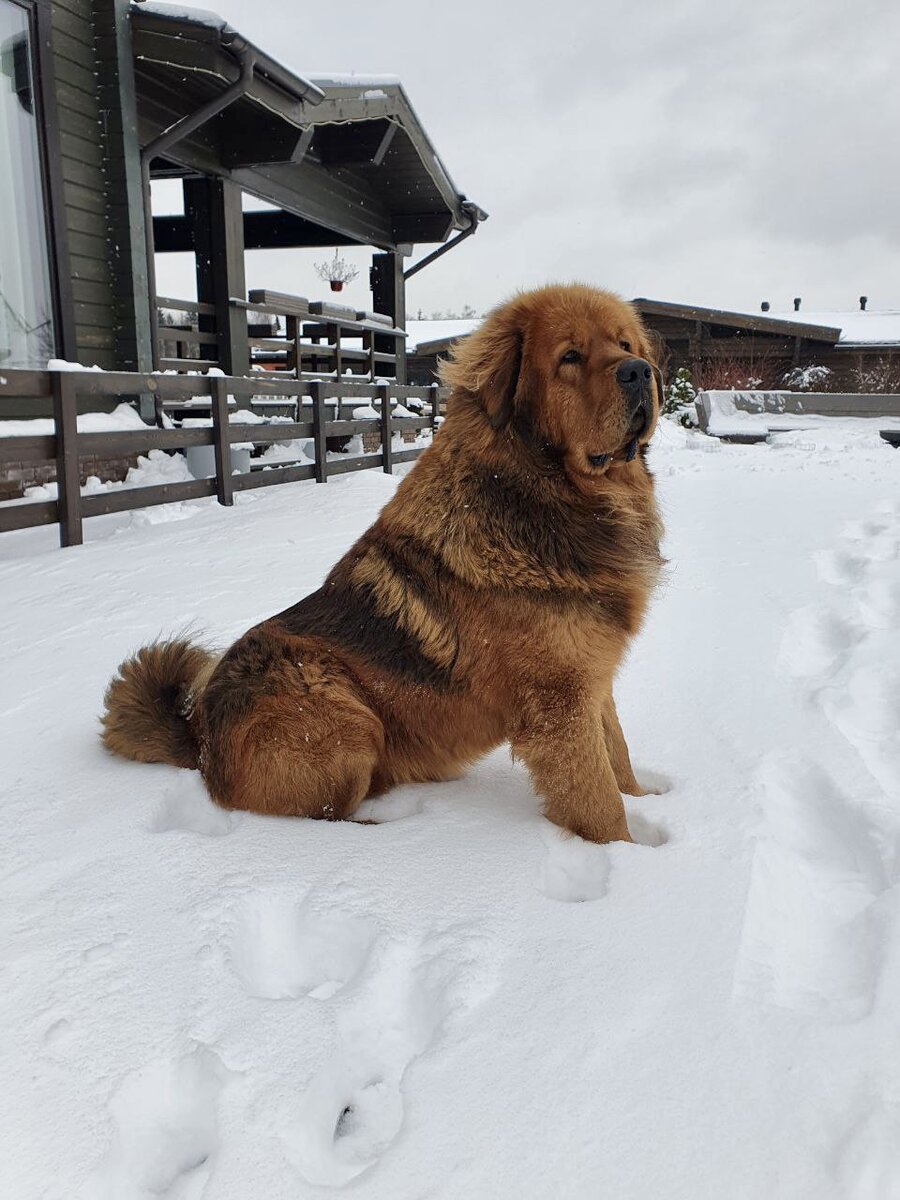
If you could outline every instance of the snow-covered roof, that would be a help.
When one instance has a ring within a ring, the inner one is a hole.
[[[839,345],[900,344],[900,310],[857,310],[843,311],[808,311],[773,313],[767,314],[777,319],[800,320],[808,324],[840,328]]]
[[[768,312],[766,318],[840,330],[838,344],[842,346],[859,345],[900,345],[900,309],[874,310],[858,310]],[[433,342],[440,343],[463,336],[473,331],[480,323],[480,318],[474,319],[429,320],[411,320],[406,323],[408,334],[408,348],[412,350]],[[747,312],[746,317],[756,317],[760,314]]]
[[[400,77],[393,75],[366,74],[316,71],[317,72],[306,72],[306,77],[310,79],[320,87],[353,87],[374,88],[402,86]]]
[[[481,324],[481,318],[461,318],[441,320],[407,320],[405,326],[407,333],[407,348],[411,351],[434,342],[444,342],[464,336],[470,333]]]
[[[446,241],[452,231],[468,229],[488,216],[460,193],[417,116],[399,78],[395,75],[320,71],[302,76],[269,55],[212,11],[156,1],[131,4],[135,52],[141,63],[139,94],[143,86],[153,104],[153,89],[176,89],[186,104],[207,100],[210,86],[224,89],[232,80],[235,53],[249,52],[253,63],[252,79],[245,93],[223,119],[238,123],[250,110],[266,109],[276,119],[300,129],[312,126],[350,125],[383,119],[401,132],[367,176],[375,200],[372,211],[385,209],[384,220],[362,216],[347,232],[375,245],[387,244],[392,235],[392,217],[397,216],[397,241]],[[291,191],[306,197],[306,165],[278,162],[276,189],[265,169],[271,164],[248,161],[242,164],[241,187],[257,195],[290,209]],[[401,219],[410,215],[409,196],[416,196],[415,221]],[[183,160],[188,152],[182,142],[182,166],[196,165]]]

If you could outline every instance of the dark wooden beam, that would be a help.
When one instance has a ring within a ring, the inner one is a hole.
[[[314,132],[313,126],[303,130],[285,123],[267,122],[263,124],[249,123],[236,127],[227,123],[223,117],[220,124],[224,136],[220,139],[222,164],[229,170],[238,168],[277,163],[293,163],[302,161],[309,149]]]
[[[154,248],[156,253],[168,253],[189,252],[194,249],[192,237],[192,225],[186,216],[153,216]]]
[[[374,311],[387,314],[393,318],[394,326],[403,329],[406,324],[406,304],[403,256],[398,251],[373,255],[370,277]],[[374,338],[374,351],[396,352],[395,376],[398,383],[405,384],[407,380],[406,353],[405,339],[394,340],[390,337],[380,337],[376,334]]]
[[[453,215],[447,211],[427,213],[399,214],[393,217],[392,229],[396,244],[443,243],[449,238],[454,229]]]
[[[379,120],[324,126],[317,131],[316,144],[318,154],[323,166],[330,168],[349,166],[380,165],[384,158],[398,127],[393,121]]]
[[[244,212],[244,236],[246,249],[259,249],[351,245],[361,244],[353,238],[286,211]]]
[[[351,184],[345,179],[335,180],[332,175],[307,158],[301,163],[287,165],[279,164],[251,169],[236,169],[231,176],[245,189],[286,211],[294,211],[319,225],[341,231],[346,237],[362,244],[390,247],[394,245],[390,217],[383,200],[370,186]]]
[[[240,189],[233,183],[219,179],[193,179],[183,183],[186,215],[192,229],[192,238],[196,259],[198,302],[214,305],[219,362],[226,375],[248,375],[250,366],[246,310],[229,303],[231,297],[245,298],[246,292],[244,261],[243,219]]]
[[[355,245],[361,244],[344,234],[324,227],[291,213],[283,211],[251,211],[243,213],[245,250],[258,249]],[[189,252],[194,249],[192,227],[186,216],[154,216],[155,252]]]

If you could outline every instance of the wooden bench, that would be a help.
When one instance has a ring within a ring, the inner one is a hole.
[[[769,435],[823,426],[822,418],[847,419],[872,419],[895,418],[898,424],[897,430],[883,429],[879,431],[883,439],[895,445],[894,435],[900,436],[900,394],[854,394],[742,391],[706,391],[698,393],[695,402],[700,430],[724,441],[749,444],[765,441]]]

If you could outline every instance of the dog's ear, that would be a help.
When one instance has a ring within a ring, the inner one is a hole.
[[[656,379],[658,394],[658,402],[661,408],[665,402],[665,379],[664,372],[667,368],[668,348],[662,335],[655,330],[648,329],[642,323],[641,328],[642,352],[644,357],[651,365]]]
[[[524,338],[522,331],[509,312],[501,310],[488,316],[480,328],[453,347],[451,358],[439,366],[441,382],[459,392],[465,393],[483,409],[492,427],[500,431],[512,418],[521,381]]]
[[[663,369],[665,365],[664,360],[667,354],[667,348],[664,338],[655,330],[649,329],[641,323],[641,336],[643,357],[658,369]]]

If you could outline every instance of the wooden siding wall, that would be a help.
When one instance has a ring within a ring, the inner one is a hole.
[[[149,314],[143,244],[143,216],[140,204],[136,131],[126,156],[127,118],[123,129],[121,87],[129,82],[118,77],[122,50],[116,39],[116,13],[123,0],[46,0],[50,5],[51,53],[59,127],[66,237],[68,245],[77,358],[81,363],[111,369],[147,368],[149,351]]]
[[[130,0],[92,0],[104,147],[104,168],[107,179],[107,236],[112,253],[109,257],[115,321],[115,353],[117,369],[147,371],[152,366],[150,315],[142,188],[130,22]]]
[[[66,227],[72,278],[76,344],[79,361],[112,370],[115,366],[115,314],[110,274],[106,201],[106,182],[103,165],[102,122],[90,0],[52,0],[52,50],[60,134]]]

